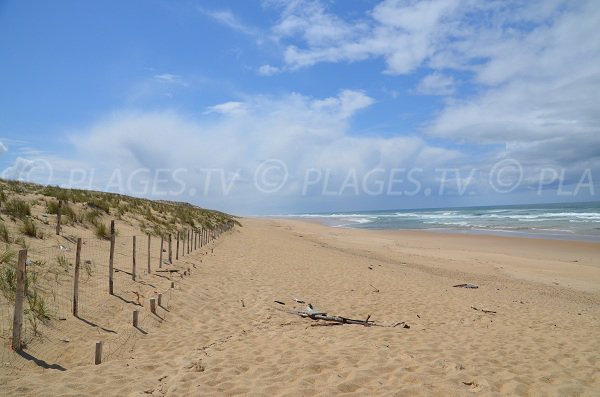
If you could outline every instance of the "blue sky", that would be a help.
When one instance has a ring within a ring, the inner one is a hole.
[[[242,214],[458,206],[598,200],[600,193],[600,8],[595,1],[306,1],[302,0],[228,1],[103,1],[99,2],[4,0],[0,4],[0,176],[68,187],[91,188],[147,197],[180,200]]]

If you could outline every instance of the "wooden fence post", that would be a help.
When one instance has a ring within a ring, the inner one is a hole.
[[[174,259],[178,260],[179,258],[179,243],[180,245],[179,230],[176,235],[176,258]]]
[[[110,224],[111,232],[110,243],[109,266],[109,294],[113,295],[114,289],[113,291],[114,284],[113,286],[114,263],[115,236],[115,221],[111,219],[111,226]]]
[[[181,237],[182,243],[182,247],[181,256],[184,257],[185,255],[185,244],[186,240],[185,235],[187,232],[187,230],[186,230],[182,233]]]
[[[138,328],[139,316],[139,312],[138,310],[134,310],[133,313],[133,327]]]
[[[133,243],[132,262],[132,280],[135,281],[136,279],[136,236],[133,236]]]
[[[169,264],[172,264],[172,235],[173,234],[169,233],[168,238],[168,258]]]
[[[101,341],[97,341],[95,347],[95,361],[94,359],[95,365],[97,365],[101,364],[102,360],[102,350],[103,342]]]
[[[80,263],[81,257],[81,250],[82,238],[77,238],[76,254],[74,272],[73,296],[72,307],[72,312],[73,316],[78,317],[79,288]]]
[[[57,216],[56,235],[60,235],[61,227],[61,223],[62,209],[63,201],[61,200],[60,199],[58,203]]]
[[[153,314],[156,314],[156,299],[154,298],[150,298],[150,309]]]
[[[23,321],[23,308],[25,297],[25,284],[26,270],[27,250],[20,250],[18,257],[16,281],[14,314],[13,318],[12,341],[11,345],[14,351],[20,351],[22,348],[22,343],[21,336]]]
[[[161,235],[160,249],[159,260],[159,268],[162,268],[163,256],[164,238],[165,237]]]
[[[151,236],[152,235],[148,234],[148,242],[147,249],[148,247],[147,260],[147,269],[149,275],[151,272]]]
[[[188,241],[187,248],[187,254],[190,254],[191,250],[190,251],[191,243],[191,229],[189,229],[187,235],[187,243]]]
[[[159,293],[157,297],[157,303],[160,308],[162,304],[162,293]]]

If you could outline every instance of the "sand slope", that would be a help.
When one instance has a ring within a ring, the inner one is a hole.
[[[599,395],[600,391],[600,338],[599,245],[518,240],[476,236],[449,236],[374,232],[328,228],[313,224],[272,220],[244,220],[244,225],[220,239],[212,254],[195,253],[184,259],[197,265],[191,276],[180,281],[170,298],[168,318],[145,335],[141,334],[127,356],[99,365],[67,367],[67,371],[28,370],[15,377],[0,373],[0,383],[4,395],[112,395],[116,396],[253,395],[299,396],[304,395],[448,395]],[[410,324],[410,329],[347,325],[327,326],[280,311],[297,307],[292,298],[302,298],[333,314],[370,319],[386,326],[403,320]],[[463,282],[478,284],[480,289],[459,289],[451,286]],[[471,307],[496,311],[490,315]],[[274,300],[286,301],[286,306],[277,305]]]

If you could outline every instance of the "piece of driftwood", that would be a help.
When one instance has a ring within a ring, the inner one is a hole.
[[[179,269],[159,269],[154,272],[169,272],[167,273],[179,272]]]
[[[475,310],[480,311],[487,314],[495,314],[498,312],[490,310],[489,310],[478,308],[474,306],[471,306],[471,308]]]
[[[368,285],[373,289],[374,292],[379,293],[380,291],[379,289],[375,287],[371,284]]]
[[[370,316],[365,320],[361,320],[348,318],[340,316],[332,316],[325,314],[311,314],[301,311],[289,311],[289,313],[298,315],[298,316],[306,318],[310,318],[314,320],[320,320],[334,322],[344,324],[353,324],[366,326],[375,325],[374,321],[369,321]]]
[[[384,325],[375,323],[373,320],[370,320],[370,314],[365,320],[353,319],[341,316],[333,316],[325,314],[310,314],[303,311],[291,310],[286,313],[297,315],[304,318],[309,318],[313,320],[318,320],[336,323],[341,325],[346,324],[350,324],[366,326],[391,327],[395,327],[400,326],[403,328],[410,328],[410,326],[404,322],[399,322],[392,325]]]
[[[462,288],[475,289],[480,288],[477,285],[466,283],[462,284],[458,284],[453,286],[454,287]]]

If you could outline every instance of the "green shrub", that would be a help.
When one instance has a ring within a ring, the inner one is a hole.
[[[110,237],[110,233],[107,226],[103,223],[97,223],[95,227],[95,234],[98,238],[103,239],[109,239]]]
[[[36,224],[30,219],[25,219],[23,224],[21,228],[21,232],[27,236],[37,238],[38,236],[38,232]]]
[[[4,212],[9,215],[18,218],[24,218],[31,215],[31,209],[29,203],[23,200],[17,199],[10,199],[6,204],[4,208]]]
[[[97,225],[98,223],[98,218],[102,217],[102,213],[100,210],[96,209],[92,209],[92,210],[86,212],[84,216],[85,221],[86,221],[93,225]]]
[[[56,201],[51,201],[46,204],[46,213],[51,214],[58,214],[59,203]]]
[[[95,199],[87,203],[88,207],[92,208],[93,209],[97,209],[102,211],[106,213],[106,214],[110,214],[110,205],[108,201],[103,199]]]
[[[7,249],[0,253],[0,291],[7,301],[14,302],[15,298],[16,284],[16,269],[15,264],[16,252]]]
[[[56,258],[57,263],[61,269],[65,271],[66,272],[69,270],[70,266],[70,264],[67,258],[63,255],[58,255]]]
[[[6,242],[4,243],[9,243],[10,238],[10,234],[8,229],[4,223],[2,222],[0,222],[0,240]]]

